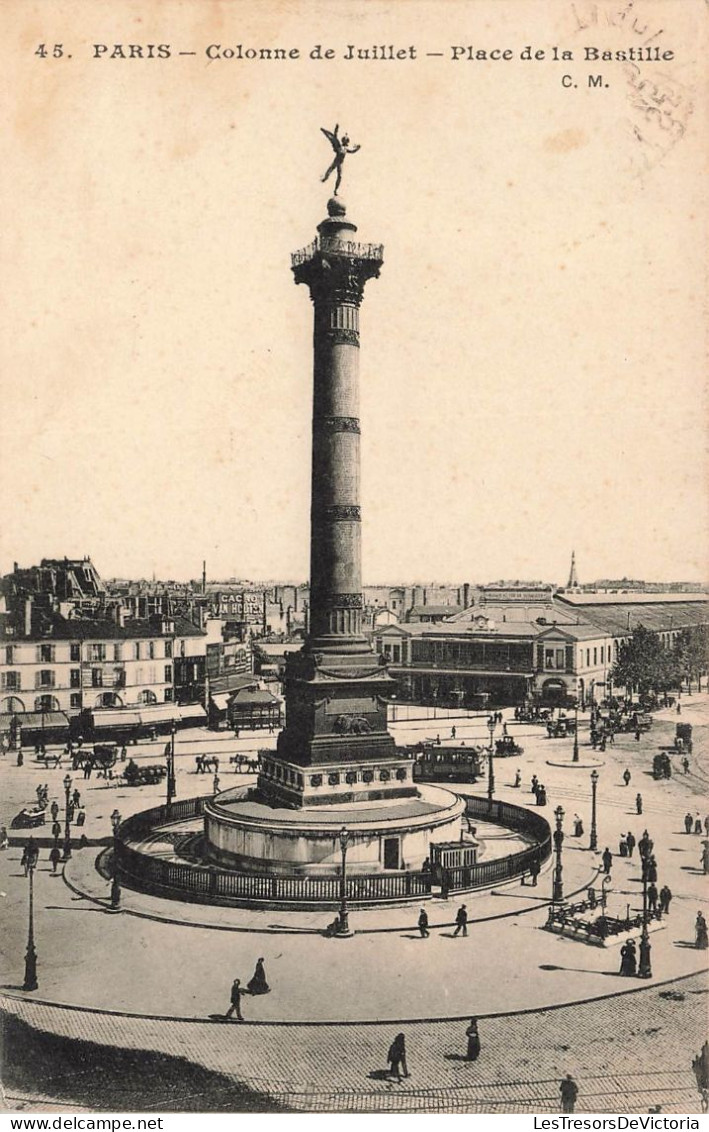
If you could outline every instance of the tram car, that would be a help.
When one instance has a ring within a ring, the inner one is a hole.
[[[442,744],[426,741],[414,750],[414,758],[413,775],[414,781],[427,781],[473,783],[482,775],[482,761],[481,757],[484,753],[484,747],[468,746],[464,743]]]

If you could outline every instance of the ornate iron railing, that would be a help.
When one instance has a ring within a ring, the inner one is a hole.
[[[116,841],[117,864],[122,878],[136,887],[174,898],[235,905],[275,904],[317,908],[336,904],[341,895],[341,880],[339,876],[270,875],[238,872],[213,866],[165,860],[135,848],[130,842],[142,840],[158,826],[171,821],[183,821],[201,816],[208,798],[198,797],[155,807],[132,816],[121,824]],[[485,798],[470,797],[465,801],[468,816],[499,823],[536,839],[534,844],[511,856],[445,870],[443,894],[493,886],[529,872],[533,866],[542,864],[551,854],[551,830],[545,819],[531,811],[495,800],[491,807]],[[354,906],[423,899],[430,897],[433,879],[431,872],[420,870],[348,875],[346,879],[347,900]]]
[[[311,260],[319,253],[340,255],[359,259],[381,261],[383,257],[383,245],[379,244],[366,243],[350,240],[343,240],[318,236],[312,243],[291,254],[291,264],[293,268]]]

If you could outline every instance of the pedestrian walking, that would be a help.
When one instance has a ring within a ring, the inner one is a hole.
[[[636,795],[635,804],[636,802],[636,811],[637,815],[642,815],[643,811],[643,802],[642,795],[638,792]]]
[[[637,956],[635,942],[631,939],[626,942],[621,948],[620,954],[621,956],[620,975],[630,977],[635,977],[637,970]]]
[[[430,934],[429,929],[429,922],[426,910],[422,908],[418,918],[418,927],[421,938],[428,938]]]
[[[81,797],[80,792],[77,787],[73,792],[72,798],[76,807],[80,807]]]
[[[626,787],[628,786],[631,780],[631,775],[630,770],[626,768],[624,772],[622,777]]]
[[[641,733],[639,729],[640,728],[636,728],[634,737],[636,742],[639,742],[641,738]]]
[[[263,958],[258,958],[254,974],[247,985],[248,992],[254,995],[259,995],[268,993],[270,988],[266,980]]]
[[[647,898],[649,911],[656,914],[658,902],[658,890],[655,883],[653,883],[648,885],[647,892]]]
[[[612,863],[612,854],[609,848],[607,846],[602,854],[603,870],[606,875],[610,874]]]
[[[213,792],[216,796],[219,790],[220,779],[218,773],[215,773],[213,777]]]
[[[705,949],[709,948],[709,938],[707,930],[707,922],[700,910],[697,914],[695,925],[695,947],[698,949]]]
[[[467,937],[467,926],[468,918],[466,905],[462,905],[458,910],[456,916],[456,927],[453,934],[455,938],[462,930],[462,935]]]
[[[467,1044],[467,1051],[466,1060],[471,1061],[477,1060],[481,1049],[477,1018],[472,1017],[466,1030]]]
[[[243,1017],[241,1011],[241,999],[244,992],[241,986],[240,979],[235,978],[232,985],[230,997],[231,1005],[225,1014],[225,1018],[231,1018],[235,1013],[237,1021],[243,1022]]]
[[[405,1037],[404,1033],[399,1033],[395,1038],[390,1047],[388,1052],[387,1059],[389,1063],[389,1077],[396,1076],[399,1082],[405,1077],[409,1076],[406,1059]]]
[[[456,738],[456,728],[454,725],[451,729],[451,738],[454,739]]]
[[[647,829],[643,831],[643,835],[638,843],[638,846],[641,858],[645,859],[645,858],[650,856],[654,845],[654,841],[649,836]]]
[[[0,851],[3,851],[9,849],[9,839],[6,826],[2,825],[0,828]]]
[[[709,875],[709,841],[704,846],[701,857],[700,862],[702,866],[705,875]]]
[[[560,1088],[562,1112],[567,1113],[573,1113],[575,1109],[575,1105],[578,1094],[578,1087],[570,1074],[567,1074],[566,1078],[561,1081]]]
[[[540,869],[540,863],[539,858],[535,857],[530,864],[530,881],[532,886],[537,886],[537,882]]]
[[[24,758],[22,748],[18,748],[16,764],[19,769],[23,766]]]
[[[58,846],[58,843],[55,843],[49,853],[49,857],[52,867],[52,874],[55,875],[57,871],[57,867],[61,859],[61,852]]]
[[[630,858],[632,858],[634,849],[636,844],[636,840],[632,832],[633,831],[629,831],[626,837],[626,841],[628,856]]]
[[[685,830],[686,834],[691,834],[692,832],[694,822],[692,814],[688,812],[685,816],[684,820]]]
[[[538,779],[536,775],[537,774],[533,774],[531,780],[531,792],[536,796],[538,788]]]
[[[690,765],[689,760],[685,754],[682,760],[682,764],[683,770],[685,775],[689,773]]]
[[[536,796],[536,804],[541,807],[546,806],[547,802],[547,798],[546,789],[544,785],[540,784],[537,789]]]
[[[50,811],[51,813],[52,820],[54,823],[57,819],[59,808],[58,804],[56,800],[54,800],[51,805]]]
[[[573,821],[574,836],[579,837],[583,836],[584,830],[583,823],[579,815],[575,813]]]
[[[664,885],[660,890],[659,895],[659,903],[660,911],[664,914],[668,914],[670,909],[670,905],[672,898],[672,893],[668,886]]]
[[[681,714],[681,704],[678,699],[676,706],[676,714],[679,715]]]
[[[613,728],[611,728],[608,733],[607,738],[609,743],[612,748],[615,744],[615,734]]]
[[[707,815],[704,820],[704,826],[705,832],[707,837],[709,837],[709,815]]]
[[[694,828],[694,833],[700,836],[703,830],[702,826],[702,822],[700,818],[698,812],[695,817]]]
[[[516,772],[514,783],[514,787],[517,788],[521,787],[521,770],[518,768]]]

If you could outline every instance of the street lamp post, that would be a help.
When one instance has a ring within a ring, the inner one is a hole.
[[[578,726],[578,714],[579,710],[578,697],[575,704],[575,723],[574,734],[573,751],[572,762],[579,762],[579,749]]]
[[[25,959],[25,974],[23,986],[23,991],[33,991],[38,989],[37,970],[37,956],[34,943],[34,916],[33,893],[33,879],[39,853],[39,849],[35,846],[33,851],[27,855],[27,866],[29,881],[29,911],[28,938]]]
[[[113,831],[113,866],[112,871],[111,906],[114,910],[120,908],[121,891],[118,862],[118,833],[121,821],[121,813],[115,808],[111,815],[111,819]]]
[[[593,769],[590,776],[592,792],[591,826],[590,833],[590,841],[589,848],[592,852],[597,850],[597,810],[596,806],[597,788],[599,777],[597,770]]]
[[[487,724],[490,735],[488,769],[488,803],[490,808],[492,808],[495,787],[494,770],[494,756],[493,739],[495,727],[495,721],[493,716],[491,715],[488,720]]]
[[[349,926],[347,899],[346,876],[346,859],[347,851],[350,841],[350,836],[346,826],[342,826],[339,835],[339,841],[342,860],[340,890],[340,906],[335,935],[340,938],[350,937],[354,934]]]
[[[171,737],[167,752],[167,809],[169,817],[173,800],[176,794],[175,769],[175,723],[173,719],[171,730]]]
[[[556,826],[553,837],[556,857],[553,882],[553,886],[552,901],[554,904],[562,902],[564,898],[563,891],[563,882],[562,849],[564,837],[562,825],[564,816],[564,809],[559,805],[555,810]]]
[[[649,853],[642,858],[643,907],[642,920],[642,928],[639,951],[638,978],[652,978],[651,957],[651,947],[648,929],[648,901],[647,896],[649,861]]]
[[[72,784],[72,778],[67,774],[64,778],[63,782],[65,793],[65,834],[63,852],[63,860],[68,861],[71,857],[70,811],[70,792]]]

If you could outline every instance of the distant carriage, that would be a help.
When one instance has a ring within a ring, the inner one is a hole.
[[[664,779],[670,779],[672,775],[671,761],[667,753],[663,752],[654,756],[653,763],[653,778],[657,780]]]
[[[516,741],[512,735],[505,735],[495,741],[495,755],[498,757],[513,757],[523,754],[524,749]]]

